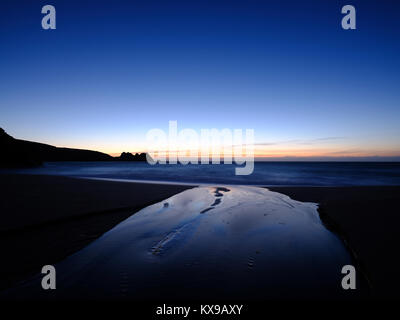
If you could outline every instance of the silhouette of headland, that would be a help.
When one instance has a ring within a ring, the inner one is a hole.
[[[89,150],[56,147],[51,145],[35,142],[16,139],[9,135],[0,127],[0,148],[2,156],[0,158],[0,167],[26,167],[39,166],[43,164],[43,162],[60,161],[146,161],[146,154],[144,153],[134,155],[128,152],[124,152],[118,157],[113,157],[107,154],[101,152]]]

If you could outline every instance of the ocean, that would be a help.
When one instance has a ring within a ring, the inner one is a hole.
[[[48,162],[41,167],[33,168],[0,170],[4,173],[16,173],[57,175],[78,177],[148,181],[196,184],[219,184],[269,186],[369,186],[400,185],[400,162],[256,162],[253,174],[245,176],[235,175],[236,165],[221,164],[217,165],[183,165],[179,164],[169,165],[150,165],[144,162]]]

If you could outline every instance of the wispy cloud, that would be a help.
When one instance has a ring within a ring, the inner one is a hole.
[[[356,149],[352,149],[348,150],[341,150],[337,151],[329,152],[329,154],[336,155],[342,155],[355,154],[361,152],[362,152],[362,150]]]
[[[262,146],[283,145],[289,144],[302,145],[313,145],[319,142],[327,142],[346,139],[346,137],[336,136],[333,136],[329,137],[323,137],[311,139],[299,139],[287,140],[279,141],[271,142],[273,141],[255,143],[256,146]]]
[[[345,139],[347,137],[339,136],[334,137],[336,136],[332,137],[325,137],[313,139],[313,141],[324,141],[339,140]]]

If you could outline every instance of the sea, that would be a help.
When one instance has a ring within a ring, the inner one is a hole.
[[[214,185],[212,184],[269,186],[389,186],[400,185],[400,162],[255,162],[253,174],[247,175],[235,175],[236,164],[190,164],[186,165],[178,164],[161,164],[151,165],[146,162],[46,162],[42,167],[18,169],[2,169],[0,173],[13,173],[51,175],[57,175],[73,177],[139,181]]]

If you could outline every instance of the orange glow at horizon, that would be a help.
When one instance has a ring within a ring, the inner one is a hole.
[[[338,158],[347,157],[345,158],[358,157],[400,157],[400,151],[384,150],[367,150],[341,151],[337,149],[326,149],[322,148],[310,149],[267,149],[269,150],[255,148],[254,153],[255,158],[302,158],[317,158],[321,157]],[[134,151],[123,151],[126,152],[131,152],[132,154],[139,153],[144,153],[148,151],[144,150],[136,150]],[[112,156],[119,156],[122,152],[104,152]],[[175,152],[170,152],[172,157],[178,154]],[[200,158],[201,153],[200,150],[196,152]],[[220,152],[218,155],[223,158],[224,154]],[[212,158],[212,153],[209,153],[209,158]]]

